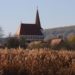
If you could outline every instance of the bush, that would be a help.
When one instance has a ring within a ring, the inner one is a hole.
[[[57,39],[52,39],[50,45],[52,50],[53,49],[54,50],[58,50],[62,48],[63,44],[63,40],[60,38],[55,38]]]
[[[39,48],[37,49],[42,48],[50,48],[50,46],[47,42],[41,41],[35,41],[30,43],[29,43],[27,48],[32,49]]]
[[[26,39],[24,37],[20,37],[19,40],[19,44],[21,48],[26,48]]]
[[[75,49],[75,36],[69,36],[69,38],[67,40],[68,43],[70,48],[73,49]]]
[[[62,45],[62,49],[71,50],[70,43],[69,45],[68,40],[64,40]]]
[[[10,48],[18,48],[19,46],[19,39],[15,37],[9,37],[7,41],[7,47]]]

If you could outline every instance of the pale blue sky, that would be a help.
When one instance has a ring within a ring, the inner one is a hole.
[[[19,27],[21,22],[26,23],[35,23],[35,21],[37,6],[38,6],[39,13],[42,27],[45,29],[46,28],[63,27],[61,26],[75,25],[75,0],[0,0],[0,25],[3,29],[5,34],[7,35],[11,32],[13,34],[15,33],[17,28]]]

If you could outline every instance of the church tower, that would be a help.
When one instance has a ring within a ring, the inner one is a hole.
[[[37,25],[39,29],[42,29],[41,26],[39,15],[39,13],[37,9],[36,18],[36,23],[35,24]]]

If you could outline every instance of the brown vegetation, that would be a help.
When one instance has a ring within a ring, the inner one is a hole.
[[[69,51],[63,50],[59,51],[55,51],[45,48],[43,49],[37,49],[29,50],[25,49],[27,50],[17,49],[9,49],[11,50],[6,49],[4,50],[5,49],[2,50],[1,48],[0,53],[0,75],[75,75],[75,60],[74,62],[75,56],[75,52],[73,51]]]

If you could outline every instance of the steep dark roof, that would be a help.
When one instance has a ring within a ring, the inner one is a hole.
[[[22,22],[20,30],[20,35],[42,35],[42,33],[39,27],[35,24],[23,24]]]
[[[35,24],[31,24],[21,23],[21,25],[16,34],[19,35],[43,35],[41,31],[42,28],[41,27],[39,15],[38,11],[37,9],[36,18]]]
[[[38,26],[40,27],[38,28],[41,28],[40,24],[41,26],[39,14],[38,9],[36,15],[36,20],[35,24]]]

